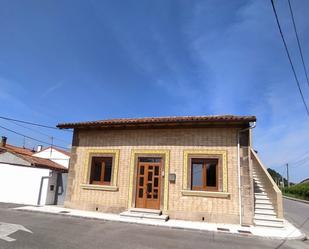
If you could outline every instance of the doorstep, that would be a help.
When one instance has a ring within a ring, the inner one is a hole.
[[[45,206],[25,206],[13,208],[15,210],[37,212],[77,217],[110,221],[114,221],[148,225],[179,229],[190,230],[205,231],[222,232],[241,235],[250,235],[274,239],[298,239],[303,240],[307,237],[302,232],[286,220],[284,220],[284,228],[271,228],[251,226],[245,227],[235,224],[223,224],[192,221],[176,220],[171,219],[165,222],[154,220],[142,219],[131,217],[132,218],[123,217],[118,214],[113,214],[72,209],[51,205],[47,205]]]

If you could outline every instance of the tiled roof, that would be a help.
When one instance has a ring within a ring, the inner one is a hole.
[[[4,149],[5,149],[16,152],[16,153],[21,154],[27,155],[31,155],[35,153],[35,151],[31,149],[19,147],[8,144],[6,144]],[[2,147],[0,147],[0,148],[4,148]]]
[[[42,158],[27,155],[23,155],[19,154],[17,155],[19,156],[30,163],[34,166],[41,168],[45,168],[57,170],[61,170],[68,171],[66,170],[68,169],[63,166],[48,159]]]
[[[67,172],[67,168],[63,166],[48,159],[32,156],[35,152],[34,150],[19,147],[7,144],[4,147],[0,145],[0,153],[3,152],[7,151],[23,159],[31,164],[31,166],[37,167],[40,168],[46,168],[56,170],[61,170]]]
[[[174,125],[179,126],[187,124],[195,125],[211,123],[222,124],[228,124],[237,123],[246,124],[250,122],[256,122],[256,116],[246,116],[224,115],[215,115],[211,116],[182,116],[160,117],[134,118],[109,119],[103,120],[83,122],[71,123],[61,123],[56,126],[61,129],[74,128],[107,127],[142,126],[152,126]]]

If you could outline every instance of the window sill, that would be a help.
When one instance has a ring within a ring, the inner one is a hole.
[[[103,185],[86,184],[82,184],[80,185],[82,189],[94,190],[111,191],[118,191],[118,187],[117,186]]]
[[[226,198],[230,197],[230,193],[226,192],[220,192],[202,191],[186,190],[182,190],[181,192],[183,196],[189,196],[206,197],[211,197],[222,198]]]

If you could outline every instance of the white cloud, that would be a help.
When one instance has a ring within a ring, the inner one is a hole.
[[[44,98],[51,94],[62,87],[64,83],[63,81],[59,81],[59,82],[51,86],[44,91],[43,92],[41,96],[39,97]]]

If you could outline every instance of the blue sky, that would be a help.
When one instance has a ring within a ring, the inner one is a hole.
[[[309,120],[302,103],[280,38],[271,7],[270,1],[191,0],[133,1],[6,1],[0,2],[0,87],[1,115],[52,125],[65,121],[97,120],[106,118],[181,115],[200,115],[223,114],[256,115],[258,120],[254,133],[254,145],[267,166],[275,168],[283,174],[283,163],[291,162],[291,180],[298,181],[309,176],[309,162],[301,164],[296,162],[309,156]],[[308,105],[309,103],[309,88],[306,84],[302,69],[286,1],[275,1],[279,16]],[[291,0],[305,57],[309,68],[309,23],[306,15],[309,10],[309,2],[304,0]],[[64,146],[70,145],[70,132],[39,130],[55,136],[55,143]],[[49,140],[46,136],[0,119],[0,124],[43,140]],[[21,145],[23,138],[0,129],[0,134],[9,136],[10,143]],[[36,142],[25,140],[28,147],[34,146]]]

